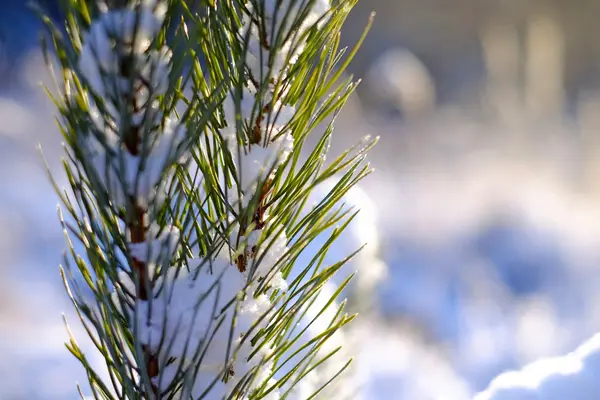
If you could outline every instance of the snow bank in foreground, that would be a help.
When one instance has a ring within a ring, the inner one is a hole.
[[[494,379],[487,390],[477,395],[473,400],[562,400],[566,399],[589,400],[597,399],[600,392],[600,333],[594,336],[573,352],[561,357],[541,359],[529,365],[518,371],[507,372]]]

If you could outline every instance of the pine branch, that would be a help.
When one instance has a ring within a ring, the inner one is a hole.
[[[350,364],[341,361],[342,328],[352,320],[337,299],[350,278],[333,290],[329,280],[352,255],[331,266],[322,265],[325,255],[356,213],[337,205],[343,195],[370,172],[364,153],[375,143],[371,140],[325,163],[335,117],[357,84],[351,80],[340,82],[341,71],[354,55],[338,49],[340,28],[356,0],[340,0],[331,5],[325,0],[234,0],[189,2],[172,0],[64,0],[66,37],[44,16],[62,72],[56,94],[49,91],[60,115],[59,124],[66,141],[65,169],[71,194],[56,187],[69,217],[61,218],[68,242],[64,273],[65,287],[95,347],[105,358],[110,375],[105,383],[72,338],[67,346],[86,370],[95,398],[246,398],[250,400],[286,398],[310,391],[313,398]],[[312,189],[335,175],[341,179],[315,208],[304,209]],[[316,254],[307,254],[308,245],[333,225],[339,225]],[[325,122],[327,127],[316,147],[306,152],[305,139]],[[93,299],[85,298],[80,284],[93,292]]]

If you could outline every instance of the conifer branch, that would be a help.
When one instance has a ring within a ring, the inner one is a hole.
[[[337,49],[339,30],[356,0],[235,0],[187,2],[180,0],[65,0],[66,38],[44,15],[62,71],[62,86],[54,96],[69,159],[63,164],[70,182],[70,195],[57,188],[68,214],[64,232],[70,231],[64,276],[66,288],[95,346],[105,358],[109,373],[107,381],[89,363],[73,338],[68,346],[88,373],[90,388],[96,398],[298,399],[318,394],[350,365],[338,350],[343,344],[342,328],[354,318],[337,299],[345,286],[333,287],[329,280],[350,257],[329,266],[323,265],[324,255],[355,214],[336,205],[343,195],[370,172],[364,154],[375,141],[369,141],[326,163],[327,144],[332,134],[333,120],[357,84],[351,81],[339,82],[343,50]],[[339,182],[315,208],[304,208],[312,189],[334,176],[339,176]],[[340,225],[316,254],[307,254],[308,245],[336,223]],[[316,147],[308,150],[305,141],[324,121],[327,127]],[[94,295],[93,300],[84,296],[78,286],[85,285]]]

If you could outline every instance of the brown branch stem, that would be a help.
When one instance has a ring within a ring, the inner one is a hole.
[[[144,207],[140,206],[136,199],[132,198],[131,205],[133,203],[131,217],[128,226],[131,243],[144,243],[147,238],[147,228],[145,225],[145,218],[147,211]],[[152,283],[149,277],[147,265],[143,262],[132,257],[132,271],[137,278],[136,286],[137,290],[136,297],[141,300],[148,301],[152,294]],[[124,138],[124,144],[127,150],[133,155],[139,155],[141,140],[141,129],[137,126],[131,126]],[[142,347],[146,369],[150,379],[157,377],[159,373],[158,358],[147,346],[143,345]],[[156,385],[151,384],[152,398],[159,400],[160,391]],[[134,111],[138,111],[138,107],[133,100],[133,105]]]
[[[142,261],[132,258],[132,269],[138,280],[136,283],[137,290],[136,297],[141,300],[147,301],[151,295],[152,291],[152,285],[148,273],[147,265]],[[130,235],[130,239],[132,243],[144,243],[146,240],[146,228],[144,222],[146,210],[134,201],[133,206],[132,220],[128,224]],[[159,373],[158,362],[158,357],[150,351],[148,347],[143,344],[142,349],[144,353],[144,359],[149,378],[157,377]],[[153,383],[151,388],[154,399],[159,399],[159,389]],[[147,292],[150,287],[150,293]]]

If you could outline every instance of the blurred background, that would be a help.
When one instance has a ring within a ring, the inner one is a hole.
[[[353,262],[359,273],[353,300],[365,317],[355,330],[359,372],[367,399],[416,400],[461,400],[470,398],[500,372],[520,366],[536,358],[568,352],[600,329],[600,47],[596,39],[600,33],[600,0],[364,0],[354,9],[342,38],[347,45],[354,45],[373,10],[377,12],[374,27],[349,70],[364,81],[337,122],[332,151],[338,153],[368,133],[382,138],[369,157],[377,171],[349,196],[365,210],[338,249],[340,255],[356,243],[369,242],[366,252]],[[40,142],[52,171],[60,171],[60,137],[53,120],[53,109],[39,82],[50,82],[38,47],[41,26],[22,0],[0,0],[0,399],[76,399],[74,381],[86,382],[79,366],[63,347],[66,336],[60,313],[67,313],[76,337],[85,337],[72,312],[57,270],[64,244],[55,207],[58,201],[46,177],[36,145]]]

